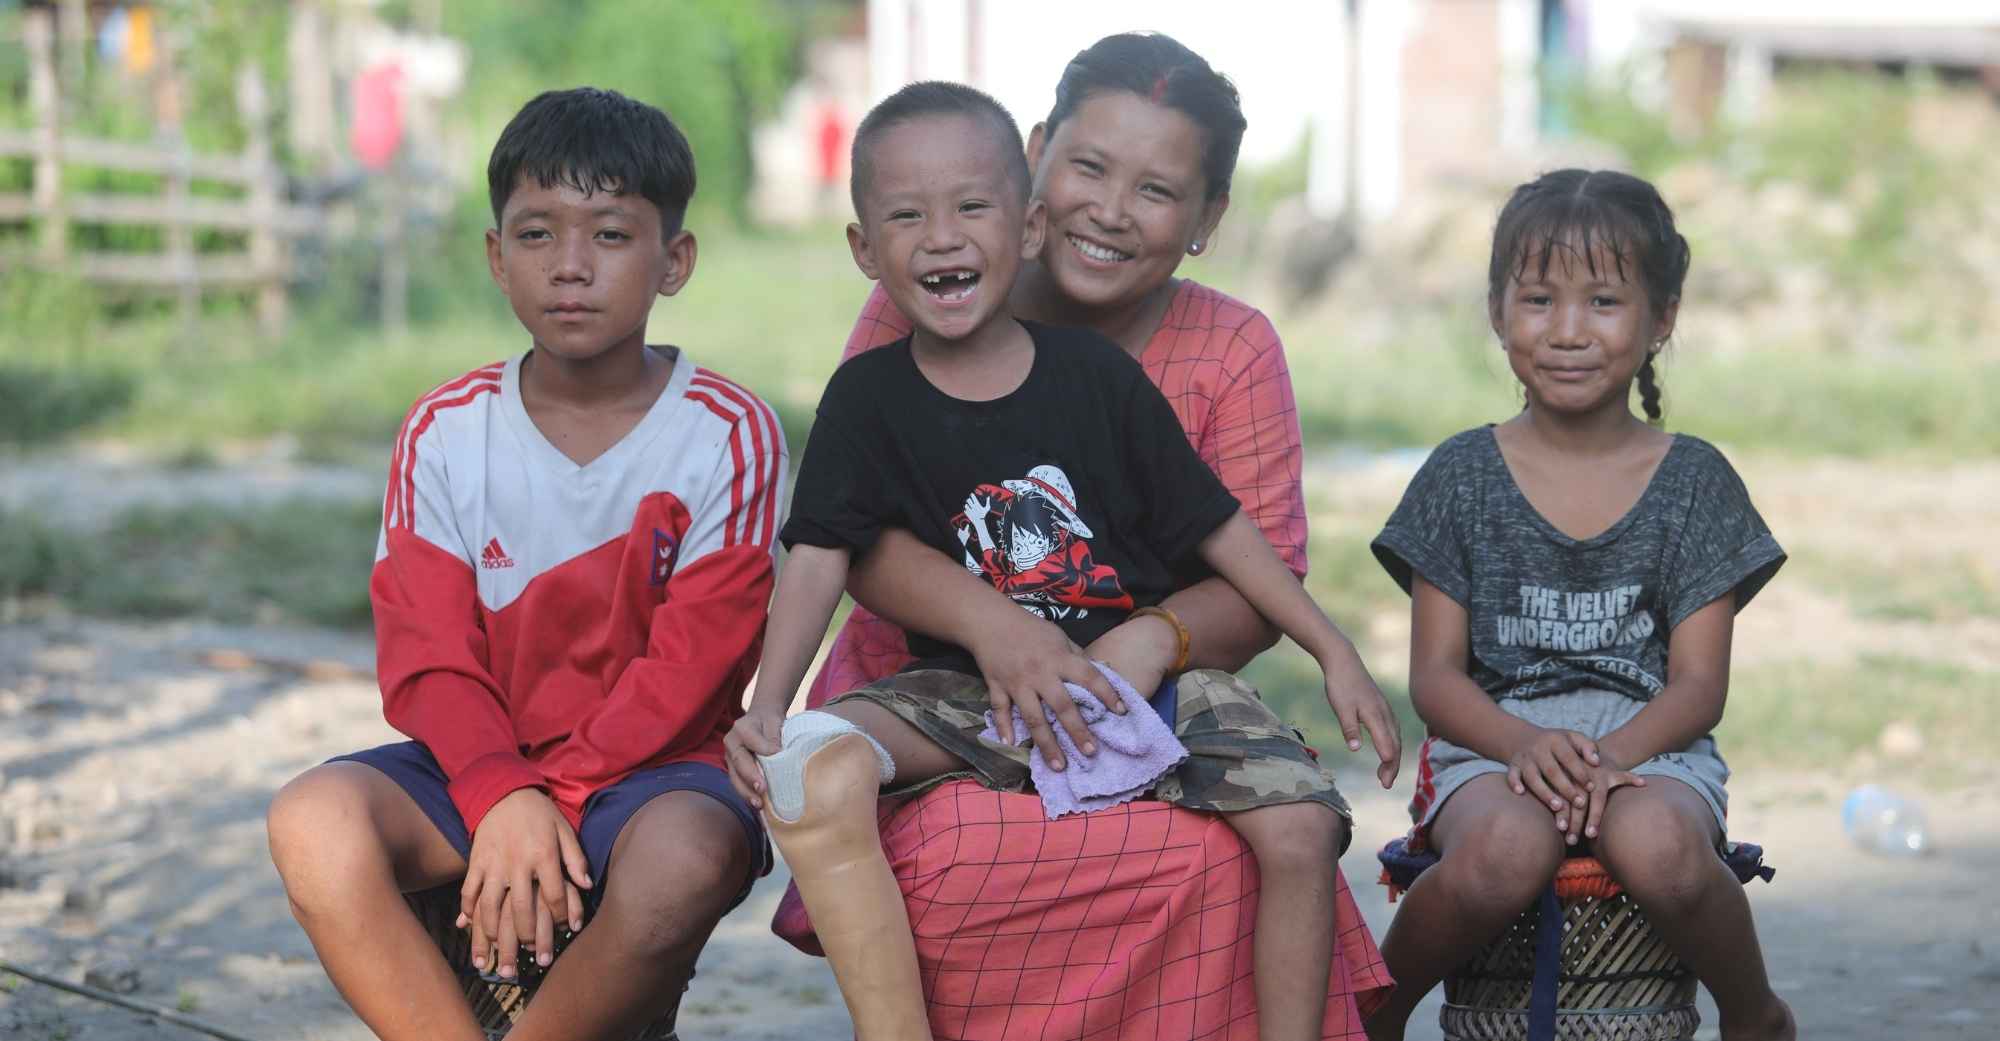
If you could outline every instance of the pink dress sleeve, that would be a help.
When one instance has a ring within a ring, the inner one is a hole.
[[[1302,578],[1307,572],[1307,525],[1302,486],[1302,441],[1295,398],[1281,340],[1268,319],[1258,313],[1236,330],[1235,350],[1251,354],[1246,367],[1218,394],[1201,453],[1290,569]]]
[[[856,604],[848,620],[835,637],[825,662],[807,691],[807,708],[818,708],[833,696],[851,691],[897,671],[912,660],[904,631]],[[843,362],[861,353],[890,344],[910,334],[912,326],[877,283],[864,304],[842,353]]]
[[[841,359],[843,363],[859,354],[894,342],[912,333],[913,325],[900,311],[877,282],[866,300],[845,345]]]

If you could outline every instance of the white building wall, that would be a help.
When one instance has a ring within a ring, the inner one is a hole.
[[[917,78],[963,79],[992,93],[1020,122],[1024,133],[1050,111],[1056,84],[1071,57],[1104,36],[1130,30],[1164,31],[1200,54],[1239,87],[1248,124],[1241,161],[1254,165],[1282,158],[1294,150],[1328,94],[1343,81],[1339,66],[1328,59],[1329,48],[1337,46],[1341,0],[1235,0],[1220,8],[1211,0],[1152,0],[1146,4],[1064,0],[868,0],[872,102]],[[922,44],[913,50],[908,41],[913,33]],[[978,46],[977,56],[968,55],[968,44]]]

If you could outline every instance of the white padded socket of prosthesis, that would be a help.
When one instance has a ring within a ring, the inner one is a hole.
[[[895,777],[894,760],[886,748],[851,722],[826,712],[808,711],[787,718],[783,724],[780,751],[774,755],[757,757],[764,771],[769,807],[774,816],[788,823],[797,821],[805,810],[804,772],[807,762],[814,753],[833,740],[848,734],[856,734],[867,740],[877,756],[880,782],[887,783]]]

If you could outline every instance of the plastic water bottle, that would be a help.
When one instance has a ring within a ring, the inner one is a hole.
[[[1872,783],[1855,789],[1845,799],[1842,809],[1843,826],[1849,837],[1864,849],[1885,855],[1902,857],[1923,856],[1932,849],[1923,812],[1916,803]]]

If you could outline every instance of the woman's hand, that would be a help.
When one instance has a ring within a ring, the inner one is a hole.
[[[1595,741],[1576,731],[1543,728],[1522,745],[1507,759],[1509,783],[1515,794],[1530,794],[1557,816],[1559,828],[1567,832],[1575,811],[1585,811],[1590,803],[1589,784],[1595,770],[1604,762]]]
[[[1124,704],[1110,684],[1085,655],[1056,625],[1015,608],[968,646],[987,685],[996,731],[1004,743],[1015,744],[1019,738],[1013,731],[1010,708],[1018,708],[1034,745],[1052,769],[1064,770],[1066,762],[1046,717],[1051,711],[1083,754],[1094,754],[1096,745],[1065,687],[1066,682],[1087,688],[1112,712],[1124,713]]]
[[[781,714],[753,709],[738,720],[724,738],[726,758],[731,783],[739,795],[755,810],[762,810],[762,797],[767,790],[762,768],[756,757],[772,755],[780,751],[783,718]]]

